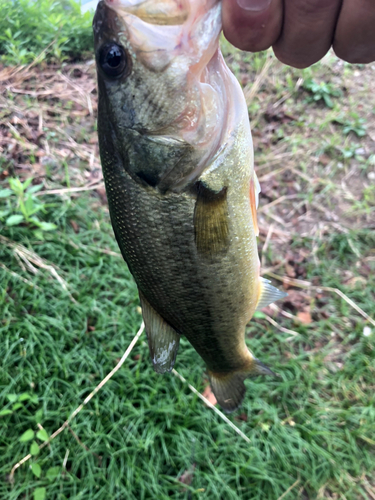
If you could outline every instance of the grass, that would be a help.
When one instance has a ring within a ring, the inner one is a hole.
[[[248,390],[243,407],[229,418],[252,440],[250,446],[172,375],[159,376],[153,372],[144,334],[121,369],[52,443],[39,452],[37,446],[55,431],[114,366],[128,346],[141,323],[136,287],[115,245],[101,183],[95,128],[96,98],[93,66],[76,64],[50,69],[33,68],[15,74],[10,67],[2,72],[3,89],[0,98],[1,135],[0,188],[9,190],[9,177],[34,178],[31,186],[43,183],[44,190],[34,194],[43,205],[42,220],[58,227],[41,235],[27,219],[13,226],[0,221],[0,339],[0,499],[160,499],[275,500],[312,499],[351,500],[375,498],[374,410],[375,330],[345,300],[321,287],[337,287],[374,318],[375,282],[373,161],[374,107],[372,67],[351,67],[331,57],[303,73],[280,65],[267,53],[256,55],[242,54],[224,45],[226,56],[248,94],[258,173],[262,187],[259,216],[262,263],[272,276],[279,276],[290,295],[279,304],[280,310],[265,310],[279,325],[298,334],[281,332],[260,315],[248,325],[247,343],[260,359],[280,374],[280,380],[262,378],[247,381]],[[175,368],[202,393],[207,383],[203,362],[183,338]],[[0,198],[1,208],[17,214],[16,196]],[[31,451],[33,457],[16,471],[13,485],[9,482],[11,467]],[[303,289],[289,285],[283,276],[312,284]],[[66,194],[62,189],[82,187],[83,191]],[[25,254],[20,244],[36,255]],[[12,91],[23,88],[25,95]]]
[[[364,475],[371,481],[375,461],[372,452],[375,410],[373,390],[375,355],[373,337],[364,337],[362,319],[338,297],[327,295],[314,309],[317,319],[310,325],[284,324],[300,334],[289,340],[262,320],[249,324],[248,334],[250,347],[282,376],[280,380],[259,379],[248,382],[248,394],[239,413],[231,418],[252,441],[250,447],[171,375],[160,377],[152,371],[145,338],[138,343],[124,366],[70,425],[84,447],[67,430],[31,460],[42,469],[39,479],[27,464],[16,472],[14,488],[4,479],[0,484],[0,498],[30,498],[36,487],[47,487],[47,498],[188,498],[177,478],[194,463],[196,467],[190,490],[196,498],[257,499],[277,499],[298,480],[295,487],[285,498],[315,498],[320,490],[346,499],[367,498]],[[0,408],[12,410],[15,395],[30,395],[13,413],[2,416],[0,472],[5,479],[13,464],[28,453],[32,441],[20,442],[21,435],[39,423],[49,435],[58,428],[80,402],[113,367],[132,339],[141,321],[135,285],[120,258],[99,251],[116,249],[106,213],[101,210],[92,212],[90,200],[85,197],[71,203],[64,215],[56,211],[60,234],[49,234],[34,246],[26,229],[10,228],[6,234],[12,241],[20,240],[44,259],[53,261],[68,284],[76,303],[47,272],[39,272],[32,280],[38,291],[1,269],[2,355]],[[308,265],[307,280],[319,276],[321,286],[341,286],[340,268],[355,272],[356,259],[345,236],[336,236],[318,249],[319,266]],[[203,362],[185,340],[178,356],[177,368],[194,386],[203,392]],[[371,310],[374,299],[375,280],[372,274],[365,287],[343,288],[364,309]],[[2,246],[1,262],[24,277],[31,277],[17,267],[13,251]],[[374,244],[373,235],[366,232],[353,235],[363,256]],[[81,230],[76,234],[68,222],[73,216]],[[45,475],[53,467],[58,474],[49,479]],[[319,319],[321,311],[329,311],[329,317]],[[296,250],[302,242],[296,239],[291,247]]]

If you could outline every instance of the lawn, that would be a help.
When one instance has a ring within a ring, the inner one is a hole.
[[[252,56],[235,50],[223,41],[224,56],[245,89],[252,124],[257,172],[262,186],[259,214],[259,247],[264,275],[290,295],[257,315],[247,327],[247,343],[254,353],[281,376],[277,379],[262,378],[246,381],[248,389],[243,406],[228,418],[251,440],[245,440],[172,374],[162,376],[153,372],[144,333],[123,365],[51,443],[39,449],[115,366],[136,334],[142,322],[136,286],[119,253],[110,224],[98,155],[96,131],[96,95],[95,68],[90,58],[79,62],[67,50],[62,63],[58,51],[33,66],[15,66],[10,55],[0,68],[0,357],[0,498],[46,500],[168,499],[247,500],[315,499],[350,500],[375,498],[375,320],[375,65],[349,66],[330,54],[320,63],[305,71],[284,67],[268,52]],[[203,361],[183,338],[175,368],[199,393],[208,385]],[[10,476],[12,467],[30,452],[33,456]]]

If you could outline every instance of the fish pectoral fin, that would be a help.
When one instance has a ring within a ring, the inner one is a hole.
[[[241,370],[229,373],[219,373],[209,372],[210,384],[213,392],[218,402],[225,412],[229,413],[235,411],[241,404],[244,398],[246,390],[244,380],[249,377],[260,375],[268,375],[277,376],[275,373],[257,359],[253,357],[249,365],[250,366]]]
[[[197,199],[195,207],[194,218],[195,241],[198,254],[204,257],[212,257],[226,250],[229,245],[229,227],[227,197],[227,188],[224,187],[221,191],[215,192],[210,189],[202,182],[197,182]]]
[[[170,372],[174,365],[179,346],[180,336],[155,310],[148,302],[140,290],[139,295],[142,309],[142,313],[145,325],[145,328],[148,340],[149,348],[154,370],[158,373]]]
[[[260,290],[259,291],[259,297],[257,305],[256,310],[259,311],[263,308],[279,299],[286,297],[288,294],[279,290],[272,285],[270,281],[261,277],[259,286]]]

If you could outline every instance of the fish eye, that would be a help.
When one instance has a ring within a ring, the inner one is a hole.
[[[113,42],[104,45],[100,50],[99,57],[99,63],[102,69],[106,75],[113,77],[121,76],[127,67],[128,66],[127,55],[124,49],[119,45]]]

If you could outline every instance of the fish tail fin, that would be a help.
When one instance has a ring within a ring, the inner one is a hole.
[[[249,377],[260,375],[268,375],[277,376],[275,373],[257,359],[253,357],[246,368],[230,373],[221,373],[209,372],[210,384],[213,392],[218,402],[225,412],[230,413],[236,410],[241,404],[244,398],[246,390],[244,380]]]

